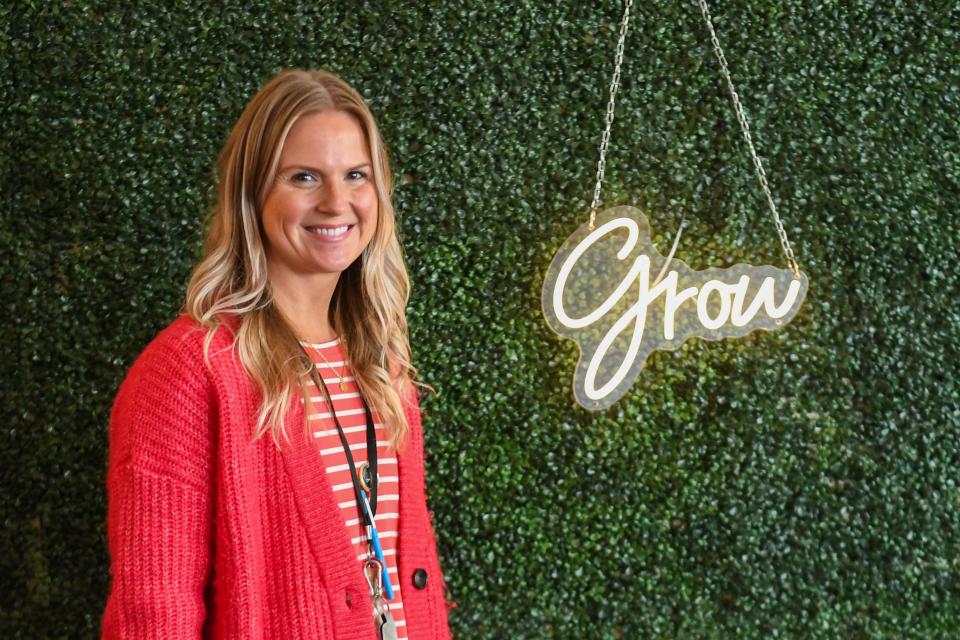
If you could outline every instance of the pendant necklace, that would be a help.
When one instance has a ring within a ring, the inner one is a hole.
[[[346,390],[344,379],[342,372],[338,372],[326,358],[320,349],[315,346],[310,345],[313,350],[319,355],[331,370],[338,376],[339,380],[339,385],[341,392]]]

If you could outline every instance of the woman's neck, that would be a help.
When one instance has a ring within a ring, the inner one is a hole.
[[[339,273],[323,273],[306,277],[298,275],[294,278],[271,274],[271,286],[274,302],[300,340],[313,343],[327,342],[337,337],[329,317],[330,302],[339,277]]]

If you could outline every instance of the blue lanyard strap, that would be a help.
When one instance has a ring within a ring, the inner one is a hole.
[[[369,537],[375,554],[382,566],[382,581],[385,588],[386,600],[392,600],[394,595],[389,576],[387,565],[380,541],[377,529],[375,524],[368,525]],[[361,490],[364,509],[369,513],[370,506],[367,498],[367,494]],[[373,517],[371,516],[369,521],[373,522]]]

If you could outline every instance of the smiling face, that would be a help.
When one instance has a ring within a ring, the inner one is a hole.
[[[301,116],[288,133],[280,157],[275,179],[266,196],[262,209],[262,223],[265,235],[267,261],[271,280],[281,279],[287,287],[314,280],[319,276],[335,279],[357,259],[373,237],[377,222],[378,200],[369,150],[364,132],[357,119],[343,111],[327,110]]]

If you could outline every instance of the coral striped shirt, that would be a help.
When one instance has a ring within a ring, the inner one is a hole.
[[[369,556],[365,527],[360,519],[346,456],[332,415],[321,390],[311,380],[307,383],[311,406],[306,408],[307,418],[311,431],[318,442],[324,465],[344,522],[356,551],[358,571],[362,571],[362,564]],[[347,439],[356,466],[367,460],[366,417],[359,391],[348,362],[341,348],[340,338],[321,343],[300,342],[313,361],[331,396],[334,410]],[[379,479],[375,520],[395,597],[387,602],[396,625],[398,639],[407,638],[399,581],[396,556],[399,514],[399,482],[396,453],[388,447],[386,430],[377,413],[371,408],[377,440],[377,462]],[[345,389],[341,390],[339,383],[342,375]]]

